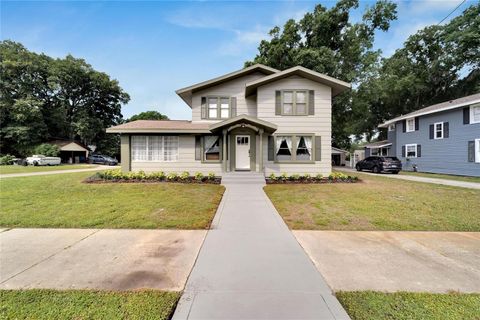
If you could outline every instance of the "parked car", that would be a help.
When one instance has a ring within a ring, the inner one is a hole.
[[[96,154],[92,154],[89,158],[89,163],[94,164],[113,165],[113,166],[118,164],[118,160],[108,156]]]
[[[363,160],[359,161],[356,165],[356,170],[359,171],[365,170],[369,170],[375,173],[390,172],[394,174],[398,174],[402,169],[402,164],[400,160],[396,157],[388,156],[370,156]]]
[[[45,166],[60,165],[61,161],[61,157],[47,157],[43,155],[34,155],[26,158],[26,163],[27,165],[40,166]]]

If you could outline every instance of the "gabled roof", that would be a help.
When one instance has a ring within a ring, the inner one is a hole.
[[[473,104],[480,103],[480,92],[472,95],[466,96],[458,99],[452,100],[429,106],[401,116],[394,118],[383,123],[378,128],[384,128],[391,124],[408,118],[421,116],[449,110],[470,105]]]
[[[192,93],[214,86],[218,85],[227,81],[255,72],[261,72],[267,75],[279,72],[279,70],[261,64],[257,64],[217,77],[209,80],[198,83],[175,91],[191,108],[192,104]]]
[[[245,97],[249,96],[255,93],[258,87],[281,79],[296,75],[324,84],[332,88],[332,96],[336,96],[346,90],[351,88],[351,84],[323,74],[314,71],[300,66],[296,66],[283,71],[274,73],[270,75],[248,83],[246,85]]]
[[[109,128],[105,131],[108,133],[209,133],[209,123],[193,123],[187,120],[137,120]]]
[[[383,140],[383,141],[374,142],[364,145],[365,148],[381,148],[385,147],[390,146],[393,144],[387,140]]]
[[[66,140],[54,140],[47,143],[52,144],[59,146],[57,147],[59,147],[61,151],[89,151],[87,147],[80,143],[76,141]]]
[[[210,125],[210,131],[214,132],[226,127],[230,127],[239,124],[252,125],[263,129],[267,132],[271,133],[277,131],[277,126],[270,122],[256,118],[243,114],[242,114],[235,117]]]
[[[348,153],[350,152],[342,149],[341,149],[333,147],[331,148],[332,150],[332,154],[347,153]]]

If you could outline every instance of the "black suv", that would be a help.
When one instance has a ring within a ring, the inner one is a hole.
[[[356,165],[356,170],[359,171],[366,170],[370,170],[375,173],[390,172],[394,174],[398,174],[398,173],[402,168],[402,164],[400,160],[396,157],[386,156],[372,156],[360,161]]]
[[[97,164],[112,165],[116,165],[118,164],[118,160],[115,159],[108,156],[96,154],[92,154],[89,158],[89,163],[92,164]]]

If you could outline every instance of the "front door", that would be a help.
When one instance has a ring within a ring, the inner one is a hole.
[[[236,148],[235,152],[236,170],[250,170],[250,136],[248,135],[237,135],[236,138]]]

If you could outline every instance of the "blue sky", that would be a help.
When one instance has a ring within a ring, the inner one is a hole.
[[[266,38],[270,29],[276,25],[281,25],[290,18],[299,19],[319,2],[328,7],[334,5],[334,1],[308,1],[218,2],[107,1],[46,1],[1,1],[1,40],[8,39],[20,42],[30,50],[61,58],[69,53],[76,57],[83,58],[96,69],[105,72],[119,81],[121,86],[130,94],[131,100],[122,110],[125,117],[147,110],[156,110],[167,115],[172,119],[191,119],[190,108],[173,92],[177,89],[242,68],[244,61],[254,58],[260,40]],[[462,0],[398,1],[398,18],[387,33],[378,33],[374,47],[381,49],[388,56],[401,46],[404,40],[417,30],[441,20]],[[362,1],[359,9],[355,12],[354,19],[359,19],[365,7],[373,5],[373,1]],[[458,15],[471,4],[470,0],[460,7],[447,21]]]

